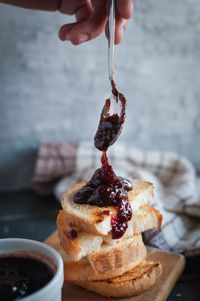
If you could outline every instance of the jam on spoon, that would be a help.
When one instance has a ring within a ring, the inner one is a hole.
[[[123,123],[124,123],[126,115],[125,113],[126,109],[126,100],[122,93],[119,93],[113,80],[111,81],[112,87],[112,93],[115,103],[121,105],[121,111],[120,116],[117,114],[110,115],[109,113],[110,105],[110,99],[107,99],[102,111],[99,124],[98,129],[94,138],[94,141],[95,147],[101,151],[104,151],[116,141],[121,132]]]

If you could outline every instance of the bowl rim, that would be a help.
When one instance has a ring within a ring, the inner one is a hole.
[[[53,261],[56,266],[57,269],[52,279],[44,286],[35,292],[27,296],[20,299],[19,300],[27,301],[31,301],[33,299],[41,297],[46,294],[51,287],[56,287],[60,289],[61,290],[64,281],[63,262],[61,255],[53,248],[50,246],[42,242],[30,239],[20,238],[1,238],[0,241],[0,246],[4,244],[5,242],[5,248],[7,243],[17,243],[19,247],[15,249],[15,246],[13,245],[13,251],[29,251],[29,249],[24,249],[23,250],[23,245],[27,243],[27,248],[30,246],[30,251],[34,251],[39,254],[42,254],[48,257]],[[41,251],[39,250],[36,251],[31,249],[31,246],[40,247]],[[42,252],[42,250],[47,251],[52,254],[54,258],[52,258],[47,254],[43,252]],[[0,248],[0,254],[6,254],[6,252],[2,251],[2,253]],[[20,248],[19,244],[22,244],[22,247]]]

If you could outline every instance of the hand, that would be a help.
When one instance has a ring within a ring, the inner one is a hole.
[[[62,13],[68,14],[76,16],[76,23],[67,24],[62,26],[59,32],[59,36],[62,41],[66,41],[67,40],[72,42],[72,44],[77,45],[95,38],[101,34],[105,30],[106,35],[108,38],[108,0],[62,0],[60,5],[59,10]],[[128,20],[131,16],[133,11],[134,0],[116,0],[116,16],[115,39],[115,44],[119,44],[123,37],[124,32],[127,26]]]

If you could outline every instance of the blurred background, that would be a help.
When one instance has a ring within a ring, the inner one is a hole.
[[[89,141],[93,142],[93,137],[98,125],[100,112],[105,100],[110,94],[110,89],[107,72],[107,41],[104,35],[90,42],[77,47],[67,42],[61,42],[58,38],[58,31],[60,26],[73,20],[72,17],[55,13],[33,11],[0,4],[0,160],[0,191],[28,188],[32,176],[37,152],[40,143],[46,141],[70,141],[74,142]],[[130,143],[136,147],[146,150],[152,150],[157,149],[175,151],[189,158],[198,170],[200,167],[200,87],[200,0],[137,0],[135,6],[134,16],[130,21],[122,43],[115,49],[115,77],[118,88],[127,98],[128,102],[127,119],[119,141]]]

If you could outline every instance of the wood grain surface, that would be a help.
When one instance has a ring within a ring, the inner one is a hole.
[[[128,298],[118,299],[116,300],[126,301],[124,300],[135,301],[165,301],[170,293],[172,289],[182,272],[184,268],[185,264],[185,260],[184,256],[177,254],[165,252],[154,248],[148,248],[147,258],[145,258],[149,260],[158,261],[162,264],[163,272],[161,277],[155,286],[151,288],[145,292],[137,296]],[[78,287],[70,283],[65,282],[63,288],[63,294],[62,301],[85,301],[89,300],[94,301],[111,300],[115,300],[117,299],[103,297]],[[45,242],[46,243],[54,248],[58,251],[60,250],[60,246],[58,237],[55,231],[51,236],[46,239]]]

